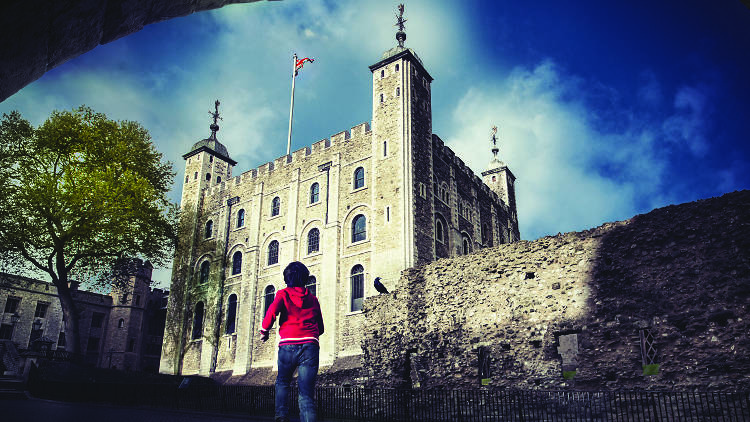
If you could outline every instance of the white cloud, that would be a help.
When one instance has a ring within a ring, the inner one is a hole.
[[[706,91],[697,87],[682,86],[675,95],[674,104],[675,111],[673,115],[666,119],[663,125],[663,129],[667,139],[679,146],[686,145],[694,156],[703,157],[708,151],[708,143],[705,135],[706,131],[707,95]]]
[[[531,69],[517,68],[497,84],[476,86],[469,89],[455,108],[450,133],[444,141],[478,174],[486,168],[490,158],[489,128],[496,123],[499,127],[500,157],[517,176],[518,213],[522,236],[531,240],[543,235],[590,228],[605,222],[631,217],[637,210],[636,202],[650,202],[661,182],[665,162],[657,155],[654,131],[633,123],[618,131],[600,132],[592,121],[597,112],[585,104],[587,93],[581,80],[566,75],[548,60]]]

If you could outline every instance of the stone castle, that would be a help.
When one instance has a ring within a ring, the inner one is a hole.
[[[276,341],[259,342],[256,334],[265,311],[278,289],[285,288],[282,272],[287,263],[297,260],[307,264],[313,277],[308,288],[317,294],[323,310],[326,332],[321,338],[321,366],[332,365],[339,358],[362,356],[363,300],[376,294],[372,279],[379,276],[386,286],[395,284],[403,269],[519,240],[513,173],[498,159],[496,143],[492,162],[481,180],[432,132],[431,77],[416,52],[403,46],[406,36],[402,28],[397,34],[398,46],[387,51],[370,68],[373,83],[371,124],[363,123],[235,177],[231,175],[235,162],[217,136],[218,100],[210,137],[196,143],[187,154],[182,199],[181,241],[177,248],[173,269],[167,327],[159,371],[166,373],[207,375],[215,373],[247,374],[251,368],[274,368]]]
[[[151,287],[152,264],[137,259],[127,260],[128,266],[123,274],[128,282],[113,286],[109,295],[78,289],[71,291],[79,316],[80,344],[84,363],[97,367],[152,372],[157,372],[164,330],[168,292]],[[71,338],[66,336],[62,310],[56,288],[52,283],[0,272],[0,342],[9,341],[0,347],[1,366],[12,372],[23,370],[23,356],[51,356],[55,358],[65,358],[70,347]],[[9,351],[10,346],[17,352]]]

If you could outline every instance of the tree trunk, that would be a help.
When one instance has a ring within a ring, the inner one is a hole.
[[[66,279],[59,279],[54,281],[58,291],[58,295],[65,320],[66,350],[72,353],[76,356],[81,356],[82,347],[79,326],[79,314]]]

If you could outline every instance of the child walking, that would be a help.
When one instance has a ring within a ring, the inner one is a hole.
[[[275,403],[275,422],[288,422],[287,398],[293,373],[297,368],[298,374],[300,422],[316,422],[316,409],[314,397],[315,384],[319,363],[319,337],[324,331],[321,309],[317,298],[307,290],[306,285],[309,278],[309,271],[303,263],[295,261],[290,263],[283,272],[285,282],[288,287],[278,291],[263,320],[260,332],[262,341],[268,341],[269,332],[278,314],[279,318],[279,331],[278,372],[275,388],[276,392]]]

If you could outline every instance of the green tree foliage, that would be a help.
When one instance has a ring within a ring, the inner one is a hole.
[[[162,161],[162,155],[157,152],[146,129],[136,122],[110,120],[104,115],[83,106],[73,111],[54,112],[40,127],[35,128],[16,111],[4,115],[0,124],[0,258],[5,267],[17,271],[33,269],[48,274],[57,288],[66,322],[66,330],[73,353],[80,353],[80,338],[78,328],[78,314],[70,293],[80,280],[93,280],[102,286],[116,281],[112,276],[113,264],[122,257],[142,257],[159,266],[171,257],[175,241],[177,207],[165,198],[174,178],[171,163]]]

